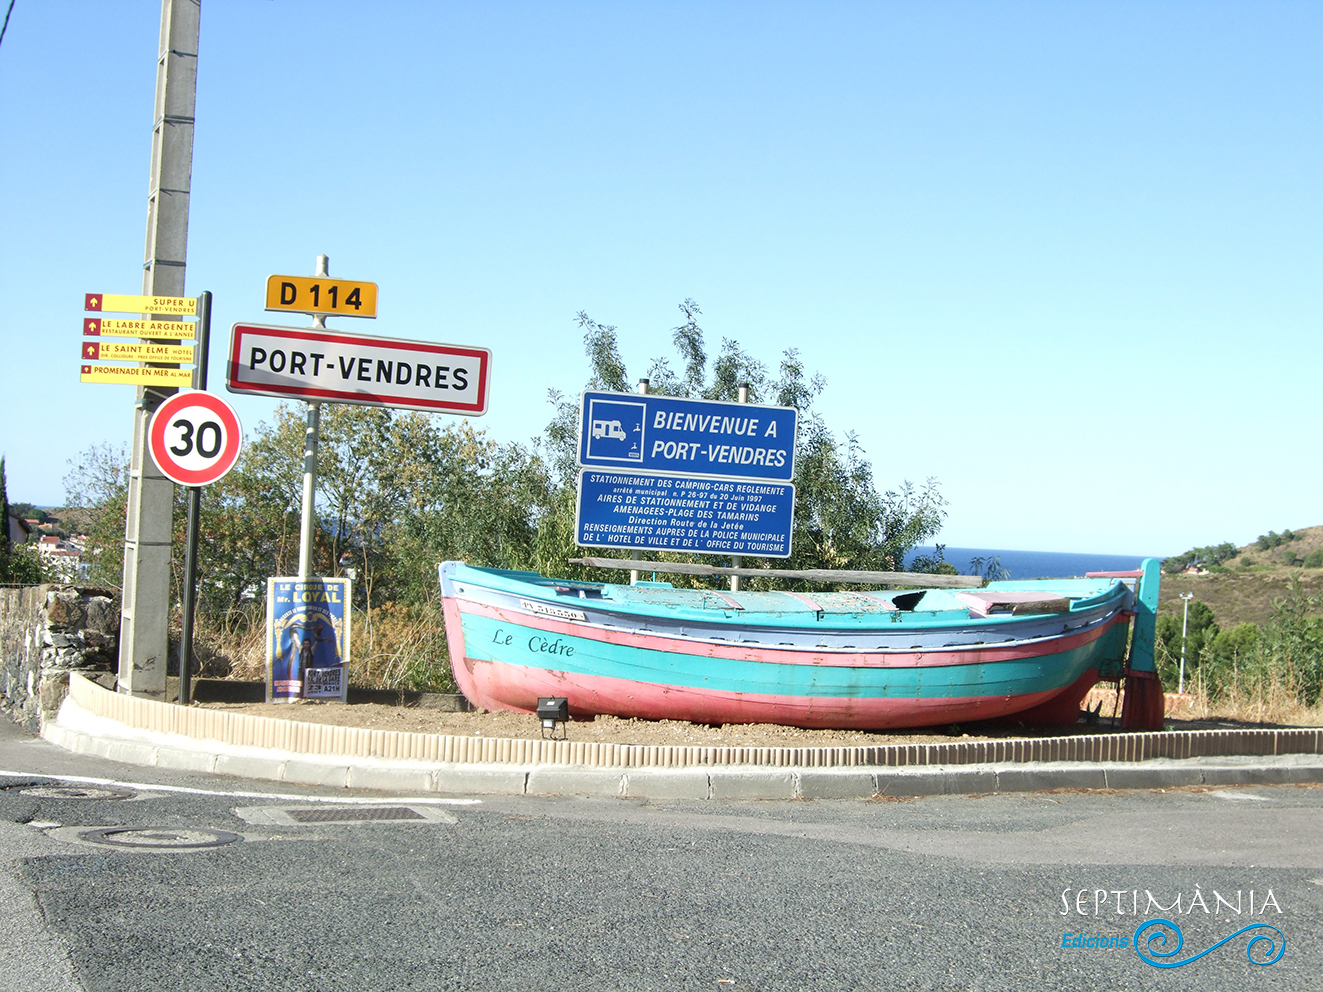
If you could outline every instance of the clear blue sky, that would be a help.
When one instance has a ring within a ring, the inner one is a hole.
[[[1150,554],[1323,522],[1322,250],[1323,7],[1315,3],[747,3],[364,3],[204,0],[187,289],[216,293],[213,387],[232,322],[282,320],[261,310],[267,274],[310,273],[317,253],[329,254],[332,274],[380,283],[380,320],[351,322],[372,333],[487,346],[495,352],[491,413],[480,424],[501,440],[529,439],[548,421],[547,388],[576,393],[588,375],[575,311],[618,326],[632,377],[664,353],[683,297],[699,301],[711,351],[730,336],[770,364],[792,346],[829,382],[820,408],[834,429],[856,431],[883,486],[936,475],[951,506],[942,540],[957,546]],[[82,293],[139,291],[159,10],[155,0],[107,4],[19,0],[0,51],[0,295],[0,435],[11,499],[60,504],[67,461],[91,443],[128,441],[133,390],[77,382]],[[249,428],[269,417],[274,404],[243,397],[235,403]]]

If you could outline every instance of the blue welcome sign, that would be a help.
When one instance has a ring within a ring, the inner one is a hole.
[[[582,467],[663,473],[671,476],[736,478],[788,482],[793,478],[797,422],[796,408],[732,403],[643,394],[586,391],[582,394],[578,464]]]

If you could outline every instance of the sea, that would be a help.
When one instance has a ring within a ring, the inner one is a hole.
[[[959,572],[967,574],[974,572],[970,561],[975,558],[987,559],[995,555],[1011,579],[1056,578],[1081,577],[1092,571],[1120,571],[1137,569],[1145,558],[1150,556],[962,548],[946,546],[944,550],[944,560],[955,566]],[[933,546],[919,546],[912,551],[907,563],[915,557],[934,554]]]

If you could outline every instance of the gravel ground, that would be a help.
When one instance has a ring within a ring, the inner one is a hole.
[[[570,721],[567,738],[576,741],[644,745],[713,746],[855,746],[938,743],[964,739],[1047,736],[1108,732],[1110,723],[1105,716],[1096,727],[1082,722],[1071,726],[1029,726],[1011,720],[954,727],[876,732],[804,729],[763,724],[714,726],[677,721],[655,721],[602,716],[586,721]],[[286,704],[245,703],[239,704],[206,703],[206,707],[255,715],[357,727],[436,734],[524,739],[538,739],[543,731],[533,715],[504,711],[457,713],[425,708],[367,703],[301,702]],[[1268,725],[1218,721],[1173,720],[1169,729],[1247,728]]]

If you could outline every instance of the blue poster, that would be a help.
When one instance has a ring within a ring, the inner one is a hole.
[[[350,580],[346,578],[296,577],[268,578],[267,671],[267,702],[291,702],[303,698],[344,700],[347,695],[347,676],[350,641]]]
[[[696,477],[721,477],[788,482],[793,478],[797,428],[796,408],[689,399],[659,395],[584,391],[582,395],[578,463],[581,467],[653,472]]]

